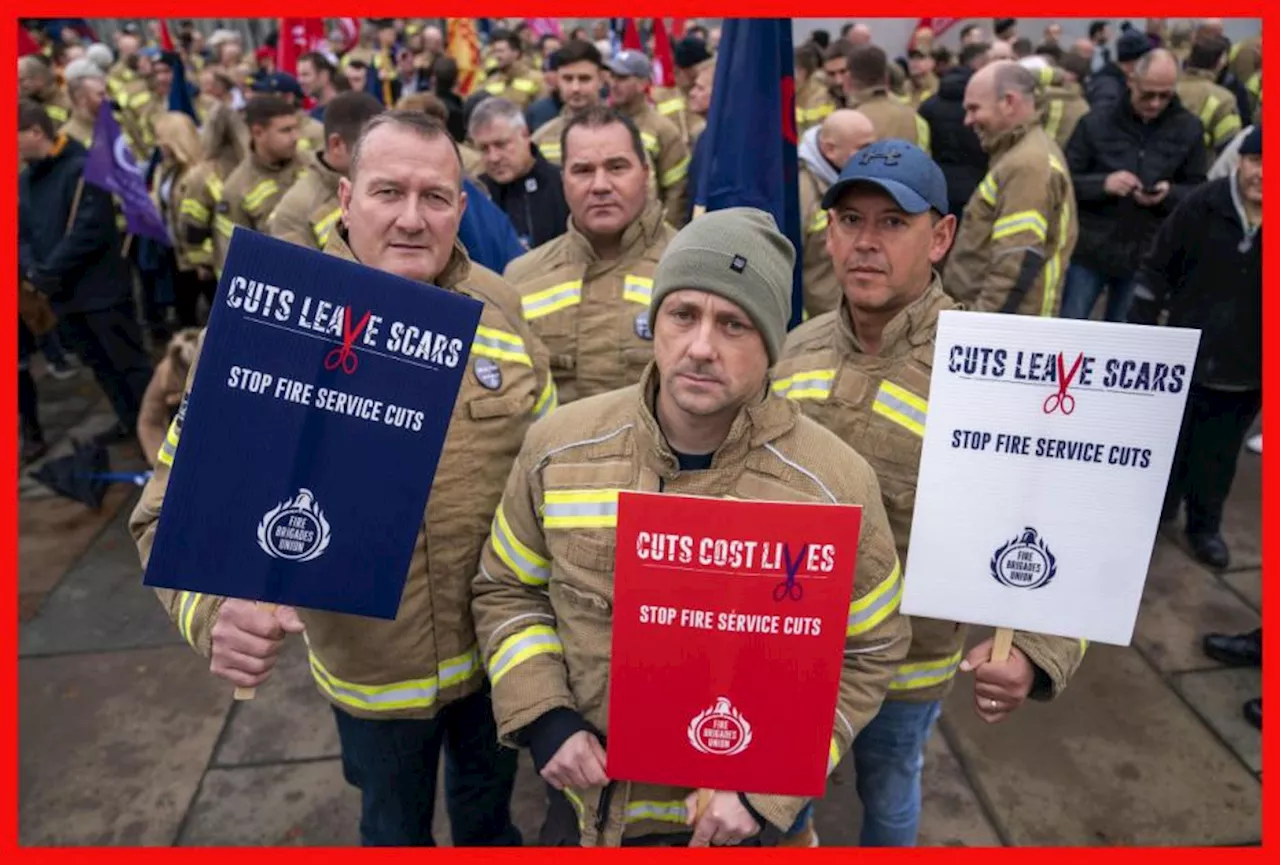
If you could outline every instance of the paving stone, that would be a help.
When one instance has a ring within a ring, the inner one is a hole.
[[[205,673],[199,660],[186,647],[167,648],[22,660],[19,664],[19,844],[45,846],[111,845],[144,846],[172,844],[211,755],[232,697]]]
[[[1259,569],[1238,571],[1226,574],[1222,576],[1223,581],[1229,586],[1257,611],[1260,613],[1262,609],[1262,571]]]
[[[1053,704],[1028,704],[1000,725],[986,725],[972,710],[972,689],[962,684],[953,691],[943,718],[950,740],[975,785],[988,802],[1004,837],[1016,846],[1149,845],[1194,845],[1238,844],[1261,839],[1261,785],[1134,650],[1095,644],[1068,690]]]
[[[1236,668],[1184,674],[1175,678],[1175,687],[1195,710],[1231,748],[1240,759],[1256,773],[1262,772],[1261,733],[1245,720],[1242,713],[1242,705],[1248,700],[1261,696],[1262,685],[1260,668]]]
[[[1230,571],[1262,568],[1261,475],[1261,458],[1245,450],[1241,456],[1232,489],[1225,508],[1222,532],[1230,551],[1231,558]]]
[[[1195,562],[1168,540],[1159,538],[1156,545],[1144,590],[1133,642],[1161,671],[1167,673],[1210,668],[1220,666],[1202,652],[1202,638],[1206,633],[1217,632],[1234,633],[1252,630],[1260,625],[1258,613],[1233,593],[1215,576]]]
[[[340,760],[326,760],[268,766],[212,769],[206,774],[178,843],[182,846],[296,846],[347,847],[359,845],[360,795],[343,779]]]
[[[44,601],[38,615],[21,628],[19,641],[20,655],[113,650],[185,644],[152,590],[142,585],[143,575],[133,540],[128,531],[128,521],[133,503],[132,498],[117,510],[112,520],[88,548],[77,563]]]

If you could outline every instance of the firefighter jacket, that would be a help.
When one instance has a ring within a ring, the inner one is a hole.
[[[154,94],[145,79],[138,78],[122,86],[117,102],[120,107],[119,120],[123,130],[131,140],[140,166],[148,163],[155,146],[154,133],[151,126],[154,113],[167,111],[167,102]]]
[[[484,85],[485,91],[494,96],[507,99],[515,104],[522,110],[526,108],[542,94],[543,82],[541,74],[531,70],[523,61],[517,61],[506,71],[495,69],[489,76]]]
[[[265,222],[265,232],[273,237],[316,250],[324,249],[330,234],[340,219],[341,213],[338,197],[338,185],[342,175],[327,164],[322,153],[317,151],[308,171],[283,195]]]
[[[126,85],[130,84],[139,79],[137,73],[130,69],[126,61],[122,59],[113,64],[106,76],[106,84],[109,97],[120,104],[121,99],[120,94]]]
[[[1232,44],[1228,56],[1228,68],[1240,82],[1249,82],[1260,73],[1262,64],[1261,37],[1249,37]]]
[[[216,207],[214,226],[214,263],[216,271],[220,274],[226,258],[234,227],[238,225],[257,231],[264,231],[267,218],[283,196],[308,169],[297,155],[282,163],[268,164],[250,147],[249,152],[223,183],[222,196]]]
[[[217,208],[222,199],[223,181],[243,159],[245,148],[242,138],[248,134],[237,113],[228,108],[214,112],[201,131],[202,146],[205,158],[188,173],[177,219],[175,242],[185,247],[190,263],[214,270],[214,226],[220,224],[226,232],[233,231],[226,216],[217,213]]]
[[[991,167],[966,206],[942,281],[949,293],[966,306],[977,311],[1056,316],[1060,305],[1060,286],[1076,243],[1078,226],[1075,196],[1062,152],[1038,125],[1028,123],[1008,131],[987,146]]]
[[[558,166],[563,166],[561,137],[572,111],[566,105],[557,117],[540,126],[531,136],[531,141],[547,161]]]
[[[636,383],[652,356],[652,336],[647,319],[656,265],[676,231],[663,221],[661,207],[651,200],[639,218],[624,230],[618,259],[599,260],[589,240],[569,221],[568,232],[511,261],[503,276],[520,292],[523,317],[548,352],[561,404]]]
[[[739,411],[709,470],[682,472],[655,419],[656,365],[650,365],[638,385],[568,405],[531,430],[504,491],[473,587],[472,608],[489,678],[500,741],[515,745],[527,736],[526,728],[553,709],[569,710],[600,732],[606,730],[618,492],[628,490],[755,500],[860,504],[864,509],[834,728],[829,748],[828,773],[838,764],[861,729],[879,712],[888,684],[905,655],[910,639],[909,624],[898,611],[902,577],[874,474],[862,458],[801,413],[791,402],[770,397],[764,388]],[[618,781],[605,788],[567,789],[564,793],[578,812],[583,846],[617,846],[623,838],[686,831],[684,801],[689,789]],[[769,824],[785,832],[805,804],[805,799],[751,793],[747,801]]]
[[[687,146],[691,150],[694,142],[705,126],[705,121],[688,107],[687,92],[677,87],[654,88],[651,94],[654,109],[659,115],[668,119],[676,126]]]
[[[52,83],[35,98],[44,108],[46,113],[53,122],[55,129],[68,122],[73,112],[73,107],[64,89],[59,87],[56,83]]]
[[[688,176],[690,153],[688,146],[675,124],[660,115],[646,103],[636,112],[628,112],[639,131],[643,146],[649,157],[652,180],[651,187],[664,206],[666,220],[673,226],[679,229],[685,222],[689,211]]]
[[[191,182],[204,183],[208,178],[196,174],[197,165],[187,166],[175,163],[161,165],[157,170],[157,176],[152,189],[152,200],[165,223],[169,237],[174,241],[173,250],[178,270],[184,272],[208,265],[208,258],[202,245],[189,242],[183,222],[185,201],[192,196]]]
[[[200,338],[201,328],[185,328],[173,336],[167,346],[164,356],[157,365],[143,396],[137,426],[137,436],[149,464],[154,470],[158,455],[164,445],[168,429],[180,405],[188,375]]]
[[[297,114],[299,132],[297,147],[299,153],[303,154],[324,150],[326,143],[323,124],[317,120],[304,110],[299,110]]]
[[[863,91],[847,98],[847,107],[860,111],[871,121],[878,140],[893,138],[904,140],[916,145],[930,154],[930,128],[911,105],[890,94],[887,88],[878,87]]]
[[[834,433],[866,459],[876,473],[900,562],[906,562],[926,418],[938,314],[957,305],[944,293],[936,272],[928,290],[886,325],[878,355],[865,354],[854,334],[847,301],[836,310],[805,323],[791,333],[773,373],[773,393],[796,402],[806,415]],[[887,698],[917,701],[943,700],[965,653],[966,625],[912,616],[912,641],[908,657],[895,671]],[[1083,658],[1085,641],[1017,632],[1013,642],[1046,676],[1041,688],[1032,690],[1032,698],[1047,699],[1060,694]]]
[[[828,211],[822,207],[821,201],[831,183],[819,177],[802,156],[799,173],[799,183],[802,231],[803,235],[803,264],[802,277],[805,317],[811,318],[836,308],[842,295],[842,288],[836,276],[835,269],[826,245]],[[823,159],[819,151],[816,158]]]
[[[908,102],[912,108],[918,109],[923,102],[930,98],[937,92],[939,84],[939,78],[932,72],[919,79],[910,78],[907,85],[909,93]]]
[[[1067,82],[1061,70],[1053,67],[1044,67],[1038,71],[1039,81],[1036,97],[1041,126],[1049,137],[1064,151],[1071,136],[1080,119],[1089,112],[1090,107],[1079,84]]]
[[[813,73],[796,92],[796,127],[797,135],[803,135],[808,129],[820,125],[837,107],[823,79]]]
[[[1242,127],[1241,119],[1235,96],[1228,90],[1217,83],[1215,74],[1208,70],[1185,68],[1177,85],[1177,94],[1184,107],[1199,118],[1204,128],[1204,141],[1207,150],[1218,151],[1225,147]]]
[[[64,134],[76,141],[87,149],[91,147],[96,118],[86,117],[80,112],[73,110],[68,119],[58,130],[59,134]]]
[[[389,621],[310,610],[298,610],[306,631],[312,674],[319,691],[333,705],[353,715],[368,718],[432,718],[443,705],[481,690],[484,680],[469,608],[472,579],[506,480],[530,423],[556,405],[544,352],[520,319],[515,293],[494,273],[471,263],[461,245],[456,243],[450,262],[435,284],[480,300],[485,304],[471,350],[471,369],[463,378],[417,540],[397,617]],[[171,467],[180,454],[184,410],[180,408],[157,458],[156,469],[131,517],[130,526],[144,564],[149,557]],[[156,591],[184,639],[203,657],[211,654],[211,633],[223,598],[172,590]],[[355,260],[341,232],[333,232],[324,253]],[[188,381],[194,380],[196,357]]]

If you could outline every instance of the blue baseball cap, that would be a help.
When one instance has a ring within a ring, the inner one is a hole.
[[[884,189],[906,213],[917,214],[933,209],[944,215],[949,212],[946,180],[940,167],[919,147],[901,139],[885,139],[866,146],[851,156],[835,183],[825,193],[820,205],[825,209],[832,209],[847,189],[855,183],[868,183]]]

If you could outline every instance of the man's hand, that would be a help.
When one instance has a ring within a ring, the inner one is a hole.
[[[701,815],[697,814],[698,791],[688,796],[685,803],[687,815],[686,823],[695,827],[689,847],[697,847],[735,845],[759,833],[763,829],[741,803],[736,793],[716,791]]]
[[[975,711],[985,722],[994,724],[1003,720],[1023,703],[1030,692],[1035,680],[1035,668],[1025,654],[1015,647],[1011,647],[1008,659],[1001,662],[990,661],[994,638],[989,638],[973,648],[960,665],[961,672],[974,672]]]
[[[280,647],[286,634],[303,632],[304,627],[293,607],[280,606],[271,611],[251,601],[227,598],[219,609],[217,619],[211,631],[212,647],[210,671],[240,687],[255,688],[265,682],[276,662]]]
[[[543,768],[540,773],[542,778],[559,791],[567,786],[582,789],[606,784],[608,780],[605,770],[606,754],[597,737],[588,731],[579,731],[566,739],[549,762]]]
[[[1170,183],[1167,181],[1161,181],[1155,185],[1156,192],[1150,195],[1140,190],[1136,190],[1133,194],[1134,200],[1140,205],[1146,207],[1153,207],[1164,201],[1168,194],[1170,189]]]
[[[1141,189],[1142,183],[1140,179],[1130,171],[1115,171],[1106,177],[1104,183],[1104,190],[1111,195],[1119,197],[1125,197]]]

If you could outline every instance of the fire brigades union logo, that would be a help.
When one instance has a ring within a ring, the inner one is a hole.
[[[990,563],[992,577],[1002,584],[1014,588],[1037,589],[1047,585],[1056,574],[1056,558],[1033,527],[1027,527],[1021,535],[1009,541],[995,551]]]
[[[752,741],[752,727],[726,697],[720,696],[712,707],[694,717],[687,729],[688,739],[694,749],[704,754],[730,756],[743,752]]]
[[[310,490],[302,488],[292,500],[287,499],[265,514],[257,528],[257,540],[261,549],[274,558],[303,562],[319,558],[328,547],[331,539],[330,527]]]

